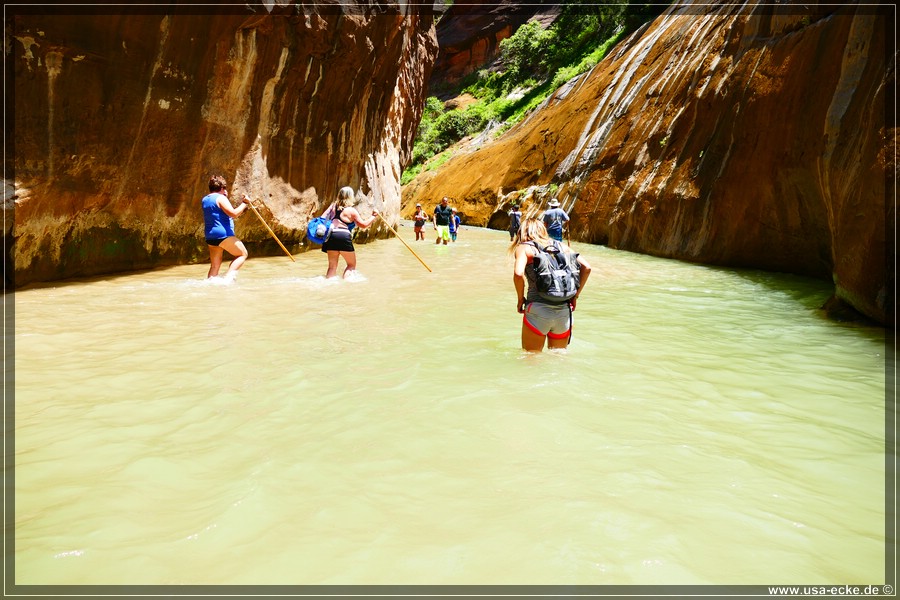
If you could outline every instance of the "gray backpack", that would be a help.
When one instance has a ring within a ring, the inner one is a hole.
[[[577,261],[578,253],[572,252],[568,253],[564,252],[559,242],[554,240],[551,245],[541,248],[536,242],[528,242],[535,248],[536,252],[532,262],[536,276],[537,293],[544,302],[551,304],[565,304],[575,296],[580,286],[580,266]]]

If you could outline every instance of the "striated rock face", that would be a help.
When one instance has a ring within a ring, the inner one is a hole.
[[[525,4],[508,0],[492,1],[477,0],[472,2],[455,3],[445,13],[438,24],[436,30],[440,51],[435,63],[429,88],[431,95],[440,95],[441,90],[455,85],[468,75],[482,68],[499,56],[499,43],[514,33],[518,27],[533,18],[548,22],[559,12],[559,5]]]
[[[821,7],[810,13],[753,4],[701,13],[699,9],[672,9],[618,46],[595,70],[568,83],[526,120],[495,141],[473,146],[447,162],[439,172],[426,172],[404,189],[404,209],[448,195],[469,223],[506,228],[509,200],[520,199],[527,214],[541,213],[552,193],[572,215],[571,238],[621,249],[711,264],[789,272],[834,280],[835,299],[882,323],[893,323],[893,247],[886,231],[894,225],[896,122],[886,122],[886,107],[895,105],[895,72],[887,66],[886,40],[892,40],[890,13],[876,9]]]
[[[221,172],[228,180],[233,202],[244,192],[263,204],[260,212],[285,245],[294,251],[303,249],[306,223],[334,198],[340,186],[350,185],[394,219],[399,211],[401,170],[408,160],[423,104],[425,86],[437,51],[433,19],[404,3],[386,3],[364,10],[321,4],[317,7],[245,7],[238,13],[197,14],[197,10],[165,14],[29,14],[26,8],[8,20],[7,64],[14,69],[15,117],[15,189],[14,228],[4,232],[17,287],[32,282],[207,260],[199,203],[210,175]],[[282,253],[258,220],[249,211],[235,226],[253,255]]]

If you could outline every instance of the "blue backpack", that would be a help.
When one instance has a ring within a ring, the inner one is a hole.
[[[313,218],[308,224],[307,229],[307,238],[314,243],[323,244],[327,241],[330,236],[332,229],[332,224],[335,214],[335,203],[332,203],[321,216]]]

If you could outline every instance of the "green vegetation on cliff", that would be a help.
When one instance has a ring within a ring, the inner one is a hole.
[[[619,40],[662,12],[665,6],[645,4],[605,4],[570,2],[563,6],[559,16],[546,29],[536,20],[520,26],[512,36],[500,42],[500,57],[492,69],[484,69],[466,78],[454,92],[469,95],[476,100],[464,108],[445,109],[444,103],[434,96],[428,98],[418,130],[411,163],[402,176],[401,183],[405,185],[424,169],[436,168],[434,157],[440,154],[440,163],[448,159],[445,149],[465,137],[482,131],[489,127],[494,134],[502,133],[520,120],[564,83],[594,67]]]

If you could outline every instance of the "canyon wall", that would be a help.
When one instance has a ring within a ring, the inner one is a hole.
[[[455,3],[448,8],[436,26],[436,33],[440,51],[436,60],[429,85],[429,94],[444,98],[446,90],[452,89],[467,76],[492,63],[500,55],[500,42],[509,37],[523,24],[533,19],[548,25],[559,12],[560,5],[547,2],[525,3],[508,0],[491,1],[482,0]]]
[[[208,260],[199,203],[211,174],[225,175],[233,203],[245,192],[255,200],[263,217],[292,253],[306,248],[305,226],[347,184],[395,222],[400,209],[400,172],[408,161],[437,47],[431,5],[391,2],[368,6],[321,3],[307,5],[249,4],[222,9],[174,7],[32,9],[24,6],[6,13],[6,68],[14,96],[13,153],[7,154],[6,174],[15,173],[15,180],[3,182],[7,286]],[[283,252],[250,211],[235,224],[253,256]]]
[[[834,281],[834,304],[848,306],[881,323],[893,323],[896,122],[892,121],[896,87],[892,12],[872,7],[777,6],[753,4],[673,8],[622,42],[595,69],[565,84],[524,120],[497,139],[464,145],[437,171],[426,171],[404,188],[403,215],[408,215],[417,201],[430,208],[438,198],[449,196],[468,224],[506,228],[511,201],[523,203],[525,215],[538,215],[554,195],[571,215],[571,239],[648,254],[709,264],[796,273]]]

